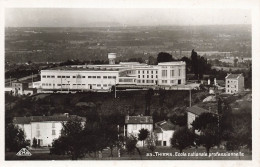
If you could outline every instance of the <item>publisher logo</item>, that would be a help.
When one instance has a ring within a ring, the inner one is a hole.
[[[20,156],[31,156],[32,154],[25,148],[23,148],[15,155]]]

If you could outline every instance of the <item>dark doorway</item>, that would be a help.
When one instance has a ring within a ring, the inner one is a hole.
[[[181,80],[178,80],[178,84],[181,84]]]
[[[163,141],[163,146],[166,146],[166,141]]]

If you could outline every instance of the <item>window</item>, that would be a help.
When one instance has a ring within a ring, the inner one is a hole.
[[[107,76],[103,76],[104,79],[107,79]]]
[[[153,75],[151,75],[151,78],[153,78]]]
[[[147,75],[147,78],[149,78],[149,75]]]
[[[104,87],[107,87],[107,84],[103,84]]]
[[[158,71],[156,71],[156,74],[158,74]]]
[[[108,75],[108,79],[111,79],[113,77],[109,76]]]
[[[58,78],[61,78],[61,76],[58,76]]]
[[[51,76],[51,78],[55,78],[55,76]]]
[[[66,78],[70,78],[70,76],[66,76]]]
[[[82,78],[85,78],[85,76],[82,76]]]
[[[167,70],[162,70],[162,77],[167,77]]]
[[[52,135],[56,135],[56,131],[54,130],[52,130]]]
[[[93,78],[90,76],[88,76],[88,78]]]
[[[50,78],[50,76],[47,76],[47,78]]]
[[[57,86],[61,86],[61,84],[57,84]]]
[[[36,132],[36,136],[39,137],[40,137],[40,131],[38,129]]]
[[[138,75],[138,78],[140,78],[140,75]]]
[[[145,75],[143,75],[143,78],[145,78]]]
[[[113,76],[113,79],[116,79],[116,76]]]
[[[52,123],[52,128],[55,128],[55,123]]]
[[[101,76],[97,76],[97,78],[101,78]]]
[[[170,71],[171,75],[170,73],[171,77],[174,77],[174,70],[172,70]]]
[[[145,80],[142,80],[142,83],[145,83]]]
[[[62,76],[62,78],[65,78],[65,76]]]
[[[149,74],[149,70],[147,70],[147,74]]]
[[[51,86],[51,83],[49,83],[49,86]]]
[[[41,77],[46,78],[46,76],[44,75]]]
[[[143,73],[144,75],[144,70]]]
[[[137,125],[133,125],[133,130],[137,130]]]
[[[151,74],[153,74],[153,71],[151,71]]]
[[[92,76],[92,78],[96,78],[96,76]]]
[[[179,76],[181,76],[181,69],[179,69]]]
[[[101,84],[97,84],[97,87],[101,87]]]
[[[73,76],[73,78],[76,78],[76,76]]]

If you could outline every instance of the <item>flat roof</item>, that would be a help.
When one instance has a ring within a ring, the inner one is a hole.
[[[115,68],[111,68],[113,67],[109,68],[93,67],[83,67],[67,66],[61,66],[59,67],[55,67],[50,69],[42,70],[43,71],[55,71],[53,70],[58,71],[58,70],[62,71],[118,71],[121,69]]]

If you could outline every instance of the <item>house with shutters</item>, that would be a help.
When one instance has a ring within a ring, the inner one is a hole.
[[[144,116],[140,115],[138,116],[126,116],[125,119],[126,129],[126,133],[127,137],[133,136],[137,138],[138,139],[138,135],[140,130],[143,129],[147,129],[150,133],[150,135],[153,131],[153,120],[152,116]],[[142,145],[143,147],[143,142],[139,141],[138,141],[137,146],[141,147]]]
[[[61,134],[62,124],[62,122],[67,122],[68,120],[77,118],[83,121],[81,122],[85,124],[86,118],[77,116],[75,115],[70,115],[66,113],[67,114],[52,116],[40,116],[20,117],[14,117],[13,119],[13,123],[23,130],[25,134],[25,138],[30,144],[32,146],[34,137],[37,141],[37,145],[40,146],[51,146],[54,140],[59,138]]]
[[[178,125],[174,125],[174,124],[169,121],[171,120],[165,121],[166,120],[155,123],[154,133],[157,138],[157,142],[156,145],[159,146],[169,146],[167,147],[171,146],[171,139],[174,133],[178,128],[179,130],[179,126]]]
[[[244,78],[243,74],[228,74],[225,78],[226,82],[225,85],[225,89],[227,94],[234,94],[242,92],[244,89]]]

